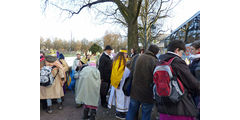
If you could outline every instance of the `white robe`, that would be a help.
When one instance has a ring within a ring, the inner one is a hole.
[[[123,84],[124,86],[125,79],[129,76],[130,72],[130,71],[126,66],[123,74],[123,76],[120,82],[120,86],[119,89],[117,89],[112,86],[111,85],[111,89],[110,96],[108,102],[108,108],[111,108],[112,105],[116,106],[116,110],[119,112],[127,112],[128,110],[129,105],[130,101],[130,97],[124,95],[123,91],[122,90]]]

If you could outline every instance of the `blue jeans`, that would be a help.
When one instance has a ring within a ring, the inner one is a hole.
[[[142,105],[142,120],[150,120],[151,118],[151,114],[153,106],[153,104],[147,103],[143,103],[132,98],[130,98],[129,110],[128,111],[126,118],[126,120],[134,120],[135,116],[139,109],[140,105]]]
[[[52,106],[52,100],[51,99],[47,99],[47,106],[49,106],[47,107]],[[57,103],[61,103],[62,102],[61,98],[58,98],[57,101]]]

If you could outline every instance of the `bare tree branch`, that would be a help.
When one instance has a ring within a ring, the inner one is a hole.
[[[115,16],[114,15],[114,20],[115,18],[116,22],[123,24],[122,25],[127,27],[128,25],[126,22],[120,19]]]
[[[128,17],[128,10],[126,6],[119,0],[113,0],[114,2],[115,3],[116,3],[121,13],[125,19],[127,22],[129,18]]]
[[[108,17],[110,17],[109,20],[110,18],[113,22],[110,23],[119,23],[124,26],[127,27],[127,23],[126,22],[120,14],[118,14],[119,7],[118,9],[117,7],[114,11],[114,12],[109,13],[106,11],[104,12],[96,8],[98,11],[99,12],[105,16],[107,17],[104,19],[108,19]]]
[[[142,2],[142,0],[139,0],[138,3],[137,7],[137,11],[136,15],[134,19],[134,21],[136,21],[139,15]]]
[[[151,5],[149,8],[148,12],[150,12],[150,9],[151,11],[158,0],[156,0],[152,3],[150,3]],[[161,0],[161,1],[162,1],[163,0]]]
[[[90,4],[90,2],[82,6],[77,10],[79,11],[75,11],[77,12],[67,9],[63,8],[53,3],[51,3],[52,5],[64,11],[66,11],[70,13],[71,14],[70,17],[71,17],[75,14],[79,14],[83,8],[88,7],[90,8],[91,6],[99,3],[110,2],[114,2],[114,0],[96,0],[98,1],[92,2]]]
[[[49,1],[47,0],[45,0],[44,4],[43,13],[45,12]]]
[[[153,24],[158,20],[161,12],[160,12],[162,7],[163,1],[161,0],[160,5],[156,14],[156,15],[152,21],[152,23],[151,21],[147,29],[147,30],[150,29],[150,28],[152,25]]]

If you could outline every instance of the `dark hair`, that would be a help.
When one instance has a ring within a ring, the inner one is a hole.
[[[142,50],[144,54],[145,49],[143,47],[140,51],[141,54]]]
[[[127,60],[126,67],[130,69],[131,63],[132,62],[128,61]]]
[[[136,49],[132,48],[134,54],[136,54]]]
[[[148,49],[150,51],[154,53],[154,55],[158,54],[159,50],[159,47],[156,45],[150,45]]]
[[[120,63],[118,67],[118,69],[119,69],[122,63],[121,64],[123,58],[124,70],[125,68],[127,60],[126,62],[126,60],[123,52],[119,52],[114,59],[114,61],[117,61],[120,56]]]
[[[178,50],[184,50],[185,51],[186,50],[185,45],[185,43],[183,41],[179,40],[174,40],[170,42],[167,48],[167,50],[173,52],[178,48],[180,49]]]
[[[194,42],[190,45],[196,49],[199,49],[200,47],[200,40],[198,40]]]

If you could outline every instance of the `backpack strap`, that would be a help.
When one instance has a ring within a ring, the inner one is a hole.
[[[63,64],[60,59],[58,61],[62,64]]]
[[[177,76],[175,72],[174,72],[172,67],[171,64],[173,61],[173,59],[174,61],[176,57],[174,57],[170,59],[166,64],[171,66],[171,71],[173,76],[173,80],[174,78],[176,81],[177,77]]]
[[[57,75],[55,75],[53,80],[55,80],[56,77],[59,72],[59,68],[57,72],[56,74]],[[53,66],[52,69],[56,68],[56,66]]]
[[[170,60],[165,64],[170,65],[176,57],[174,57],[170,59]]]
[[[55,80],[56,77],[59,71],[60,70],[58,70],[53,80]]]

